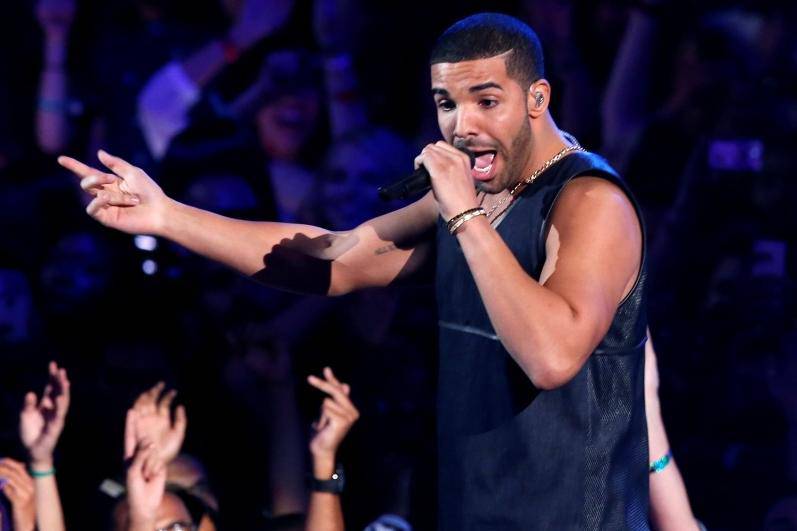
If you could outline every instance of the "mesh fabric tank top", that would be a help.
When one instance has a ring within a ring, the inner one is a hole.
[[[440,530],[611,530],[648,528],[648,455],[644,395],[644,343],[646,338],[645,289],[646,274],[644,232],[641,270],[633,288],[620,304],[607,334],[573,379],[555,390],[537,390],[504,348],[493,329],[457,239],[448,234],[444,221],[437,221],[437,289],[440,353],[438,415]],[[639,216],[640,210],[624,182],[603,158],[587,152],[573,152],[547,169],[515,199],[496,229],[526,272],[538,280],[546,257],[545,242],[547,223],[558,194],[569,181],[580,176],[600,177],[615,183],[628,195]]]

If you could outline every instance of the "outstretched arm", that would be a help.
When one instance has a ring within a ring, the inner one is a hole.
[[[106,226],[134,234],[151,234],[169,239],[199,254],[222,263],[271,286],[300,292],[338,295],[360,288],[385,285],[418,269],[428,253],[427,232],[434,227],[437,211],[431,194],[404,208],[369,221],[350,231],[334,232],[306,225],[245,221],[228,218],[179,203],[169,198],[146,173],[121,159],[100,151],[99,158],[113,173],[102,172],[69,157],[59,157],[59,163],[80,177],[82,188],[94,197],[86,209],[89,214]]]
[[[55,474],[53,454],[64,425],[70,401],[70,384],[65,369],[59,367],[54,361],[49,366],[49,380],[40,398],[33,391],[26,394],[23,408],[20,414],[20,437],[29,455],[29,464],[34,480],[36,515],[37,526],[40,531],[63,531],[65,527],[63,513]]]

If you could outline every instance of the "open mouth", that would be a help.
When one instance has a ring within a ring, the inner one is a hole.
[[[486,179],[491,176],[494,165],[496,154],[496,150],[477,151],[475,149],[473,152],[475,156],[474,166],[472,170],[472,175],[478,179]]]

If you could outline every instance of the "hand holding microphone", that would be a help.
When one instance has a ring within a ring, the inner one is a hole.
[[[422,164],[410,175],[398,181],[386,186],[379,187],[378,192],[381,199],[386,200],[405,199],[422,194],[431,189],[431,180],[429,172]],[[458,149],[469,156],[470,160],[471,169],[475,163],[475,156],[471,151],[464,147],[459,147]]]

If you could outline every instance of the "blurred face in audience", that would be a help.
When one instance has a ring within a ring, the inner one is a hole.
[[[260,143],[269,158],[279,160],[294,161],[298,158],[306,144],[313,135],[318,121],[320,108],[320,101],[318,93],[314,89],[306,88],[291,94],[282,95],[275,100],[261,107],[256,116],[256,124]]]
[[[328,159],[321,185],[321,207],[328,222],[334,230],[350,229],[373,216],[380,206],[376,190],[381,170],[376,155],[360,148],[356,143],[345,143],[334,147]]]
[[[41,279],[50,308],[57,311],[66,311],[99,295],[105,290],[110,281],[110,255],[108,250],[96,236],[88,233],[76,233],[66,235],[55,245],[41,271]]]
[[[257,85],[261,94],[262,102],[255,113],[255,121],[261,145],[269,157],[273,159],[295,161],[315,131],[319,120],[321,105],[321,81],[317,56],[312,53],[297,49],[271,51],[265,58]]]
[[[176,523],[183,523],[185,528],[189,524],[193,524],[190,514],[180,498],[173,494],[167,492],[164,496],[157,512],[156,523],[156,529],[164,528],[168,529]]]
[[[154,529],[169,529],[176,524],[181,523],[184,529],[189,528],[193,524],[190,513],[179,497],[172,493],[167,491],[164,495],[156,513],[155,520],[156,524]],[[113,515],[113,527],[115,531],[127,531],[129,517],[127,500],[124,500],[115,507]]]

